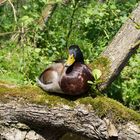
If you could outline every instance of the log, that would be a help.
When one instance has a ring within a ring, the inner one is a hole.
[[[35,139],[44,140],[57,140],[67,132],[71,132],[93,140],[109,140],[113,139],[122,140],[140,140],[140,114],[123,106],[123,105],[111,99],[104,97],[98,97],[94,98],[90,97],[69,97],[65,95],[51,94],[46,93],[37,87],[20,87],[13,85],[0,82],[0,135],[0,139],[13,140]],[[135,28],[135,24],[129,18],[122,27],[111,43],[107,48],[100,56],[109,59],[108,67],[108,71],[109,71],[106,75],[106,77],[100,86],[101,90],[106,88],[115,78],[121,71],[130,57],[136,50],[139,46],[140,32],[139,30]],[[131,18],[134,18],[136,22],[140,22],[140,4],[132,13]]]
[[[0,101],[0,138],[4,138],[8,140],[15,140],[9,137],[14,134],[13,138],[18,137],[18,140],[26,139],[27,135],[29,137],[29,133],[36,135],[35,133],[36,131],[38,139],[45,140],[43,139],[52,140],[56,140],[62,136],[67,132],[71,132],[82,136],[90,139],[101,140],[107,140],[115,138],[119,140],[123,140],[128,138],[131,140],[135,139],[140,139],[140,128],[138,124],[140,124],[140,114],[132,110],[128,109],[118,102],[113,100],[106,97],[98,97],[94,98],[90,97],[72,98],[68,97],[60,97],[59,95],[55,95],[44,93],[40,88],[36,87],[19,87],[8,84],[0,83],[0,92],[1,96]]]

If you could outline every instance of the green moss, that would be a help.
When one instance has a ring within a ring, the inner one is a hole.
[[[112,99],[105,97],[97,97],[93,99],[92,97],[87,97],[79,99],[79,101],[81,104],[92,105],[92,109],[95,110],[96,113],[99,117],[104,118],[102,117],[112,118],[112,122],[117,123],[121,122],[132,121],[137,122],[140,126],[140,114],[124,106],[120,103]]]
[[[16,98],[16,99],[20,98],[20,102],[25,101],[23,102],[27,102],[39,104],[47,104],[48,106],[52,106],[56,105],[65,104],[72,105],[70,101],[67,99],[63,98],[56,94],[57,95],[49,94],[47,93],[43,91],[43,90],[36,86],[11,86],[10,84],[6,84],[3,82],[2,84],[0,81],[0,100],[4,102],[8,102],[8,99],[9,101],[12,97],[13,99]],[[21,100],[22,99],[24,100]]]
[[[92,70],[95,69],[99,69],[102,73],[102,77],[101,75],[100,79],[102,82],[106,80],[107,76],[108,75],[110,71],[109,68],[110,62],[108,58],[106,57],[102,57],[104,56],[100,57],[99,57],[95,60],[89,65]]]
[[[12,97],[13,101],[14,99],[18,102],[21,102],[26,103],[24,102],[39,104],[43,105],[47,105],[50,107],[51,107],[63,104],[72,107],[74,107],[79,104],[90,105],[91,105],[91,109],[94,110],[97,115],[101,118],[105,117],[108,118],[112,118],[112,122],[117,123],[121,122],[125,122],[130,121],[137,122],[137,124],[140,124],[140,114],[132,110],[125,107],[120,103],[112,99],[105,97],[100,97],[100,96],[95,98],[89,97],[72,97],[64,95],[58,94],[49,94],[43,91],[38,87],[34,86],[25,86],[19,87],[21,86],[16,86],[8,84],[2,83],[0,81],[0,100],[4,102],[8,102]]]

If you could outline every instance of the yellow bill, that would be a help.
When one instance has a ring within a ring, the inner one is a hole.
[[[65,64],[65,66],[71,66],[75,61],[74,55],[72,54],[70,55],[69,55],[68,59]]]

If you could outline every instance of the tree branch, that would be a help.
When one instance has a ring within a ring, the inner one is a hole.
[[[38,23],[42,29],[43,29],[48,20],[53,14],[55,10],[57,7],[58,3],[54,2],[56,3],[52,3],[48,4],[47,5],[42,11],[40,19],[39,18]],[[69,3],[69,0],[62,0],[62,3],[66,4]]]
[[[12,2],[10,1],[12,0],[8,0],[8,1],[11,6],[13,10],[14,17],[16,24],[17,22],[17,20],[16,11]]]
[[[43,29],[44,25],[45,27],[45,22],[46,24],[49,18],[50,16],[51,18],[51,16],[55,10],[57,6],[56,2],[55,4],[50,4],[45,7],[42,11],[42,13],[40,19],[39,18],[38,23],[42,29]]]
[[[0,0],[0,6],[1,6],[8,0]]]
[[[111,84],[118,75],[119,75],[121,71],[124,67],[128,61],[130,57],[134,54],[139,47],[140,45],[139,41],[140,39],[140,30],[139,30],[135,27],[135,23],[130,19],[129,18],[126,22],[120,29],[112,41],[101,55],[104,57],[108,58],[110,62],[109,71],[110,72],[106,75],[106,79],[100,86],[101,91]],[[139,6],[132,12],[131,17],[133,19],[135,19],[135,22],[140,23],[140,4],[139,2]]]

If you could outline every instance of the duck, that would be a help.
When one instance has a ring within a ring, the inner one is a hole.
[[[62,94],[73,95],[78,95],[86,93],[90,88],[90,84],[89,86],[88,81],[93,81],[94,79],[92,75],[91,69],[84,63],[84,59],[83,54],[81,50],[78,45],[71,45],[68,50],[69,55],[67,61],[58,61],[54,63],[49,66],[40,74],[39,78],[37,78],[37,84],[44,90],[48,92],[60,93]]]

